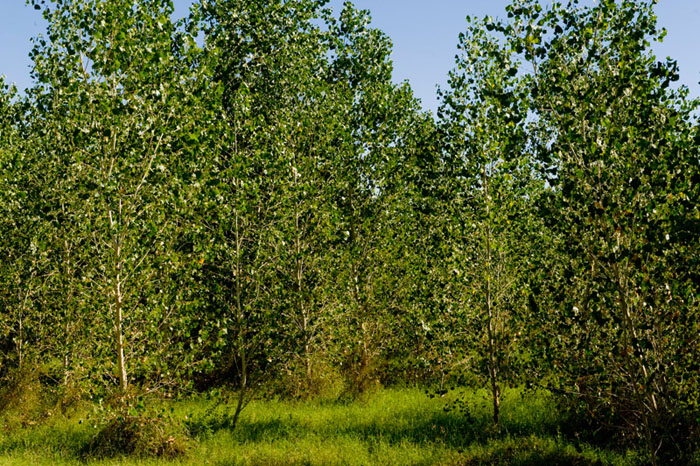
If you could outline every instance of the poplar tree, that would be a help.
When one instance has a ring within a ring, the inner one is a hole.
[[[153,331],[161,331],[172,312],[161,298],[168,287],[164,282],[169,242],[176,224],[170,210],[179,191],[173,188],[176,163],[185,113],[180,106],[186,78],[181,75],[181,55],[193,41],[171,21],[172,3],[160,1],[58,1],[47,6],[44,14],[49,23],[47,37],[37,38],[33,52],[35,86],[30,93],[37,112],[46,124],[40,151],[47,165],[57,168],[46,187],[62,210],[54,233],[61,236],[62,257],[66,262],[71,249],[83,250],[84,262],[70,287],[84,295],[82,313],[94,313],[90,339],[96,343],[94,355],[112,354],[116,367],[114,375],[122,392],[129,386],[129,359],[146,361],[154,349]],[[76,306],[76,302],[65,296],[64,306]],[[63,273],[67,279],[73,273],[65,269]],[[70,178],[64,185],[63,173]]]
[[[445,139],[446,184],[449,188],[447,211],[450,219],[448,241],[451,247],[449,266],[453,279],[448,289],[454,301],[450,313],[457,313],[462,316],[453,331],[461,334],[464,357],[476,359],[470,365],[487,378],[492,401],[494,423],[499,424],[500,401],[503,384],[512,380],[518,349],[516,343],[519,325],[518,316],[524,307],[523,278],[524,264],[529,254],[526,238],[532,223],[532,211],[529,201],[538,189],[527,147],[525,117],[528,111],[524,82],[518,75],[519,62],[514,50],[491,37],[487,30],[488,20],[467,19],[469,28],[461,36],[455,69],[449,75],[449,89],[442,93],[443,103],[439,112]]]
[[[677,65],[673,60],[658,61],[650,51],[651,41],[662,41],[665,32],[657,27],[654,2],[604,0],[592,7],[581,7],[578,2],[555,3],[546,11],[534,1],[514,2],[508,9],[509,21],[493,25],[524,58],[532,73],[529,89],[536,126],[532,140],[553,189],[544,207],[557,251],[550,279],[554,309],[542,312],[550,353],[557,362],[557,378],[552,388],[568,393],[594,423],[633,434],[645,444],[652,465],[680,454],[697,398],[696,378],[689,375],[695,365],[698,306],[697,273],[699,159],[696,123],[693,117],[699,102],[688,99],[688,89],[673,90],[671,84],[679,78]]]

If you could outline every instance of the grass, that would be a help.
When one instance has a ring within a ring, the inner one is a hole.
[[[490,413],[486,393],[478,391],[464,391],[459,396],[466,401],[461,411],[444,411],[454,393],[443,398],[430,398],[418,389],[380,390],[366,400],[349,403],[321,401],[255,401],[245,410],[239,425],[234,431],[229,428],[230,413],[225,405],[212,410],[212,403],[204,399],[153,403],[150,409],[166,409],[172,418],[188,426],[191,438],[186,456],[171,460],[119,457],[102,460],[84,460],[80,453],[98,431],[93,422],[81,422],[86,413],[76,413],[70,417],[54,416],[42,424],[0,433],[0,465],[154,465],[158,464],[231,466],[236,465],[589,465],[636,465],[643,462],[634,452],[608,451],[562,438],[558,433],[558,416],[545,396],[524,393],[518,390],[508,391],[504,397],[501,428],[497,432],[490,423]]]

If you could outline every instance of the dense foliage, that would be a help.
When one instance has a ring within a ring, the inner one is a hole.
[[[670,84],[679,78],[676,62],[655,60],[649,43],[662,39],[651,2],[602,0],[593,6],[555,2],[545,9],[536,0],[514,0],[503,20],[469,18],[437,117],[422,111],[409,86],[392,82],[391,39],[370,25],[370,16],[347,2],[339,13],[329,10],[323,0],[212,0],[195,2],[187,18],[174,20],[171,0],[58,0],[35,3],[49,23],[46,36],[36,37],[32,53],[34,86],[22,94],[0,81],[0,309],[0,385],[9,391],[30,372],[51,392],[98,398],[134,391],[176,394],[225,385],[236,388],[234,427],[248,401],[263,394],[352,396],[383,383],[420,383],[441,392],[463,384],[488,387],[496,427],[503,388],[519,384],[548,389],[577,434],[644,447],[650,463],[689,461],[699,439],[700,391],[700,130],[695,117],[700,103]]]

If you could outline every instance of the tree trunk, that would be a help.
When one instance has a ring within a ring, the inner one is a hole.
[[[495,425],[499,425],[500,397],[500,390],[497,381],[497,373],[495,349],[495,341],[493,323],[493,314],[490,289],[490,276],[487,280],[487,295],[488,333],[489,368],[489,373],[493,403],[493,420]]]
[[[308,391],[313,391],[313,374],[311,348],[311,338],[309,326],[309,317],[308,312],[304,305],[304,298],[303,294],[304,288],[303,278],[304,273],[303,268],[303,262],[301,254],[301,223],[299,201],[294,202],[295,228],[295,278],[297,289],[297,303],[299,315],[301,322],[301,327],[304,350],[304,364]],[[295,166],[292,175],[294,178],[294,187],[298,192],[298,174]],[[296,153],[293,161],[296,165]]]
[[[487,264],[486,267],[486,296],[485,296],[487,315],[487,327],[488,349],[489,354],[488,367],[492,395],[493,407],[493,421],[495,425],[499,425],[500,399],[500,392],[497,381],[497,367],[495,343],[494,314],[491,285],[492,275],[491,227],[490,222],[490,206],[488,176],[486,172],[487,167],[484,167],[483,174],[483,183],[486,205],[486,227],[485,235],[486,257]]]
[[[117,354],[118,372],[121,390],[126,391],[128,387],[127,373],[124,347],[125,349],[123,330],[123,307],[121,284],[121,278],[120,274],[117,274],[114,290],[115,308],[115,338]]]
[[[19,332],[17,344],[18,358],[18,363],[20,371],[22,370],[23,366],[23,357],[24,359],[23,350],[23,315],[22,310],[20,310],[19,321]]]
[[[18,365],[21,372],[22,367],[23,368],[25,356],[24,345],[24,316],[28,301],[30,292],[28,287],[25,291],[24,297],[20,306],[18,320],[18,339],[16,343],[16,348],[18,355]],[[33,273],[32,272],[32,280],[36,274]]]
[[[248,389],[247,382],[247,359],[246,344],[244,332],[245,324],[245,316],[242,304],[241,261],[241,252],[242,234],[240,229],[238,213],[236,213],[235,220],[236,261],[235,266],[235,285],[236,289],[235,293],[237,330],[237,343],[240,362],[239,383],[239,390],[236,408],[232,422],[232,430],[236,427],[240,414],[244,407],[245,397]]]

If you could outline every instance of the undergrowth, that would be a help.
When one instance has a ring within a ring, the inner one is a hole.
[[[228,404],[204,397],[175,401],[153,400],[135,417],[115,418],[106,423],[97,422],[88,410],[67,415],[55,416],[39,424],[5,431],[0,438],[0,465],[76,465],[80,464],[135,465],[167,464],[180,465],[446,465],[603,465],[628,466],[645,464],[641,455],[634,451],[606,450],[564,437],[559,432],[559,417],[546,395],[510,390],[504,397],[501,428],[491,427],[487,393],[480,391],[465,391],[431,398],[419,389],[383,389],[363,401],[279,400],[253,401],[244,412],[235,430],[230,425],[232,411]],[[449,409],[457,399],[462,400],[462,410]],[[159,418],[152,413],[169,413]]]

